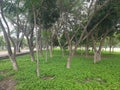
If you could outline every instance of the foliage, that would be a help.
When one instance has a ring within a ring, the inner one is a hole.
[[[38,25],[42,24],[45,29],[47,29],[52,26],[52,25],[59,17],[59,7],[58,9],[56,1],[58,0],[35,0],[37,1],[31,0],[32,1],[26,0],[24,7],[25,5],[25,9],[27,9],[29,13],[30,17],[29,15],[30,19],[30,20],[32,23],[34,19],[33,18],[34,14],[33,16],[33,9],[36,15],[36,20]]]
[[[59,17],[59,10],[56,3],[56,0],[44,0],[41,7],[41,21],[44,27],[44,28],[48,28],[52,26],[52,22],[53,24]]]
[[[28,55],[22,56],[17,57],[20,68],[21,69],[17,72],[14,72],[11,70],[12,68],[10,61],[0,61],[0,71],[3,70],[7,70],[9,71],[9,75],[14,75],[14,76],[17,81],[17,83],[16,90],[113,90],[119,90],[120,86],[120,76],[119,78],[120,73],[119,70],[120,66],[120,62],[119,57],[120,59],[119,53],[117,53],[109,55],[108,53],[104,52],[103,59],[103,61],[98,64],[93,64],[92,58],[88,58],[82,57],[81,58],[77,55],[77,56],[74,57],[73,60],[72,68],[68,70],[68,69],[65,68],[65,64],[66,60],[67,57],[61,58],[61,53],[59,50],[55,50],[54,53],[54,57],[49,59],[48,63],[45,63],[44,58],[41,58],[41,77],[39,78],[36,77],[36,63],[30,61],[30,57]],[[78,55],[79,53],[81,52],[77,52]],[[50,78],[45,78],[48,77]]]

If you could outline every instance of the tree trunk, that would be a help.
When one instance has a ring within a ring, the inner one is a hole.
[[[65,52],[64,54],[64,49],[62,45],[61,44],[60,39],[57,37],[58,42],[62,53],[63,58],[64,56]]]
[[[36,70],[37,74],[37,77],[41,76],[40,75],[40,67],[39,54],[39,46],[38,37],[38,33],[36,23],[36,22],[35,20],[35,24],[36,36],[36,62],[37,60],[36,65],[37,63],[36,67],[37,66]],[[33,18],[36,20],[35,17]]]
[[[39,50],[38,39],[38,35],[36,30],[36,55],[37,63],[36,61],[37,65],[36,71],[37,73],[37,77],[41,76],[40,75],[40,67],[39,54]]]
[[[39,33],[37,28],[36,19],[36,15],[37,17],[36,12],[34,6],[32,6],[33,13],[34,17],[34,29],[36,33],[36,73],[38,78],[40,75],[40,67],[39,54],[39,40],[38,42]],[[32,35],[33,37],[33,34]]]
[[[88,37],[86,40],[86,45],[85,52],[86,50],[85,54],[86,52],[86,57],[88,57],[89,51],[89,46]]]
[[[50,45],[50,56],[52,59],[53,55],[53,47],[54,46]]]
[[[48,62],[48,42],[46,42],[46,62]]]
[[[90,45],[86,44],[86,57],[88,57],[89,51],[89,46]]]
[[[16,45],[16,52],[19,53],[20,53],[20,48],[19,41]]]
[[[70,42],[69,45],[69,55],[67,61],[66,68],[69,69],[71,65],[71,62],[74,52],[72,52],[72,46]]]
[[[114,47],[112,47],[112,52],[114,52]]]
[[[72,53],[70,53],[67,60],[66,68],[69,69],[70,69],[72,57],[73,57]]]
[[[112,53],[112,38],[110,36],[109,41],[109,52]]]
[[[31,61],[34,62],[35,60],[33,47],[31,44],[32,42],[33,41],[29,40],[30,39],[26,36],[29,49],[31,58]]]
[[[17,38],[19,39],[16,43],[16,52],[20,53],[21,51],[21,47],[24,36],[24,34],[20,37],[22,38]]]
[[[42,39],[40,35],[39,42],[39,49],[41,56],[43,56],[43,52],[42,45]]]
[[[94,52],[94,64],[95,64],[101,61],[101,52]]]
[[[13,69],[17,71],[18,70],[18,66],[16,60],[16,48],[14,42],[13,42],[11,37],[9,36],[7,35],[9,35],[6,31],[5,27],[3,25],[1,20],[0,19],[0,24],[2,28],[3,33],[5,38],[7,49],[9,56],[10,59],[12,63]],[[11,43],[10,43],[11,41],[14,47],[14,55],[11,48]],[[4,20],[6,23],[7,26],[7,23],[4,17]],[[9,32],[9,28],[8,26],[8,30]]]
[[[13,69],[14,70],[18,70],[18,66],[16,61],[16,57],[14,55],[10,55],[12,56],[9,56],[12,63]]]
[[[34,62],[35,60],[34,54],[34,50],[32,49],[30,49],[30,51],[31,61]]]
[[[62,54],[63,58],[65,56],[65,52],[63,47],[61,47]]]

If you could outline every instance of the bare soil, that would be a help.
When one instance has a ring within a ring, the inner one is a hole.
[[[41,79],[45,80],[52,80],[56,77],[52,76],[46,76]]]
[[[87,78],[82,82],[85,83],[95,81],[96,81],[102,84],[102,83],[106,83],[106,80],[103,79],[99,77],[97,78]]]
[[[0,90],[15,90],[16,81],[12,78],[14,77],[8,77],[10,78],[6,78],[0,81]]]

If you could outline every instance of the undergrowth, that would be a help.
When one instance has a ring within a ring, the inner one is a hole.
[[[53,52],[55,53],[54,54],[53,58],[48,57],[50,58],[49,59],[47,63],[45,61],[45,57],[40,58],[40,78],[36,77],[36,62],[31,62],[29,55],[26,55],[17,57],[17,61],[19,66],[19,71],[16,72],[12,70],[12,68],[11,64],[9,60],[0,61],[0,72],[3,72],[3,74],[0,74],[0,80],[4,77],[11,76],[12,74],[17,82],[16,89],[17,90],[119,90],[120,88],[120,56],[118,53],[109,55],[108,53],[104,53],[103,57],[101,62],[97,64],[93,64],[93,58],[91,57],[85,58],[87,57],[81,56],[77,53],[77,54],[72,60],[71,68],[70,69],[66,69],[66,65],[67,55],[64,57],[61,56],[61,52],[57,50]]]

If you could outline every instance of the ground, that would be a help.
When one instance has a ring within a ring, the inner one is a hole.
[[[120,65],[120,53],[116,53],[110,54],[107,52],[103,52],[102,59],[102,61],[101,62],[97,64],[93,64],[93,53],[90,53],[90,57],[88,56],[87,58],[83,56],[80,56],[81,52],[76,52],[76,54],[73,58],[72,62],[71,67],[70,69],[66,69],[66,64],[67,56],[68,52],[66,50],[66,55],[63,57],[61,57],[61,52],[58,50],[54,50],[53,54],[54,54],[53,58],[50,58],[49,56],[49,60],[46,64],[45,57],[40,58],[40,78],[36,77],[36,62],[31,62],[29,54],[27,55],[19,56],[17,57],[17,61],[19,65],[19,71],[15,72],[17,71],[12,70],[12,66],[10,60],[6,59],[7,60],[0,60],[0,90],[120,90],[120,69],[119,71]]]
[[[1,81],[0,82],[0,90],[15,90],[16,81],[12,78],[14,77],[9,77],[7,78],[6,78]]]

